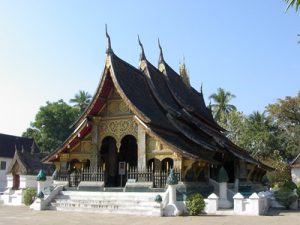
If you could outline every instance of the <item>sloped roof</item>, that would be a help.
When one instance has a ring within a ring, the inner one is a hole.
[[[29,138],[16,136],[4,134],[0,134],[0,157],[2,157],[13,158],[16,149],[22,150],[25,152],[31,152],[32,150],[35,152],[39,152],[38,146],[36,144],[32,138]]]
[[[220,152],[233,155],[256,165],[263,165],[254,159],[244,150],[235,145],[226,138],[222,133],[223,129],[215,122],[210,111],[206,106],[203,98],[203,94],[198,92],[193,88],[186,85],[175,71],[165,63],[162,57],[160,62],[163,66],[164,70],[160,71],[147,61],[143,52],[143,55],[140,70],[134,67],[118,57],[111,50],[107,51],[106,65],[101,80],[94,97],[91,103],[80,117],[75,124],[78,128],[73,133],[65,142],[61,147],[44,159],[45,163],[54,160],[54,155],[67,149],[68,144],[75,140],[80,129],[79,128],[85,119],[97,115],[105,103],[110,89],[114,86],[121,97],[135,115],[136,119],[147,129],[149,133],[164,143],[172,147],[175,151],[192,158],[214,161],[213,156],[215,152]],[[92,130],[90,129],[85,133],[86,135]]]
[[[217,124],[213,118],[211,113],[206,106],[203,98],[203,94],[198,92],[192,87],[187,87],[180,77],[165,61],[159,62],[164,65],[164,71],[161,71],[164,73],[169,89],[173,96],[180,105],[189,112],[205,122],[216,129],[224,131],[224,129]]]
[[[44,158],[46,154],[40,153],[36,153],[24,152],[17,150],[16,150],[12,161],[8,169],[7,174],[11,173],[13,169],[15,164],[18,164],[20,167],[21,173],[25,175],[37,175],[40,170],[43,169],[46,173],[48,175],[52,175],[53,171],[53,166],[51,165],[44,164],[40,161]]]

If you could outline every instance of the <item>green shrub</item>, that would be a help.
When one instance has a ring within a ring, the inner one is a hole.
[[[198,215],[202,212],[205,207],[205,204],[203,196],[199,193],[195,193],[190,195],[189,195],[186,200],[186,201],[187,208],[189,215],[194,216]]]
[[[33,188],[28,188],[26,189],[25,190],[23,194],[24,202],[24,204],[27,206],[32,204],[35,198],[37,193],[35,189]]]
[[[297,193],[299,200],[300,198],[300,183],[298,183],[297,186]]]
[[[287,180],[289,181],[284,182],[283,187],[287,188],[291,190],[297,189],[297,185],[291,180]]]
[[[279,190],[274,193],[275,199],[286,208],[288,209],[292,203],[296,201],[298,197],[295,194],[292,190],[286,187],[280,187]]]

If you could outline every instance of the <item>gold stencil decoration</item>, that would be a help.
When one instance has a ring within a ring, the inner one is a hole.
[[[135,137],[137,140],[137,124],[133,121],[132,117],[128,119],[108,120],[103,121],[99,123],[99,128],[100,142],[102,142],[102,141],[105,137],[110,136],[115,138],[117,142],[120,142],[123,137],[127,135],[131,135]]]
[[[119,103],[119,111],[123,113],[129,112],[129,109],[125,103],[125,101],[124,103],[123,101]]]
[[[92,145],[91,142],[86,142],[83,144],[82,151],[84,152],[88,152],[92,149]]]

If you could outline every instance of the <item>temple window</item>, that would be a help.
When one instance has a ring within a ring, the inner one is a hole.
[[[6,170],[6,161],[1,161],[0,164],[0,170]]]

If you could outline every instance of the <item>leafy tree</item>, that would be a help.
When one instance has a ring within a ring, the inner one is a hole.
[[[280,139],[281,145],[281,154],[285,159],[291,160],[299,153],[300,149],[300,91],[297,96],[293,97],[288,96],[284,99],[279,99],[275,104],[269,104],[266,108],[269,115],[268,116],[274,125],[278,127],[279,132],[278,139]]]
[[[236,107],[233,105],[228,103],[232,100],[232,99],[236,97],[235,95],[231,93],[226,91],[222,88],[218,88],[217,93],[215,93],[209,96],[209,99],[213,100],[214,103],[210,105],[215,119],[218,121],[220,121],[222,114],[226,114],[225,115],[232,111],[236,111]]]
[[[271,154],[273,154],[274,150],[278,149],[279,144],[278,137],[277,128],[271,125],[270,122],[265,115],[265,113],[255,112],[247,116],[240,112],[236,111],[232,111],[231,113],[225,114],[221,117],[220,124],[223,127],[228,131],[226,134],[227,137],[236,144],[249,152],[253,156],[260,159],[263,159]]]
[[[239,146],[242,147],[241,137],[242,137],[246,129],[246,116],[242,113],[238,111],[233,111],[226,114],[222,114],[219,123],[220,125],[227,130],[226,135],[230,140]]]
[[[271,166],[275,169],[274,171],[270,171],[267,173],[267,177],[269,181],[269,186],[274,187],[275,187],[282,184],[287,182],[287,181],[291,180],[291,174],[290,169],[288,165],[283,159],[279,151],[275,150],[275,151],[263,160],[264,163]]]
[[[45,106],[40,107],[39,112],[36,114],[34,122],[31,122],[31,125],[23,134],[24,137],[29,137],[34,138],[39,147],[42,152],[51,152],[57,148],[67,138],[71,132],[70,126],[75,120],[78,116],[79,110],[68,105],[62,100],[55,102],[47,102]]]
[[[70,99],[70,103],[74,103],[74,107],[78,108],[80,110],[81,114],[89,104],[91,101],[91,96],[88,92],[81,90],[78,91],[80,92],[74,95],[76,96],[72,99]]]
[[[248,117],[246,121],[246,131],[243,138],[244,138],[244,147],[246,148],[251,152],[252,156],[257,157],[262,156],[262,157],[266,156],[274,149],[270,148],[271,141],[272,137],[271,139],[272,132],[271,134],[271,128],[265,115],[265,113],[261,113],[257,111],[256,111],[251,114]]]

